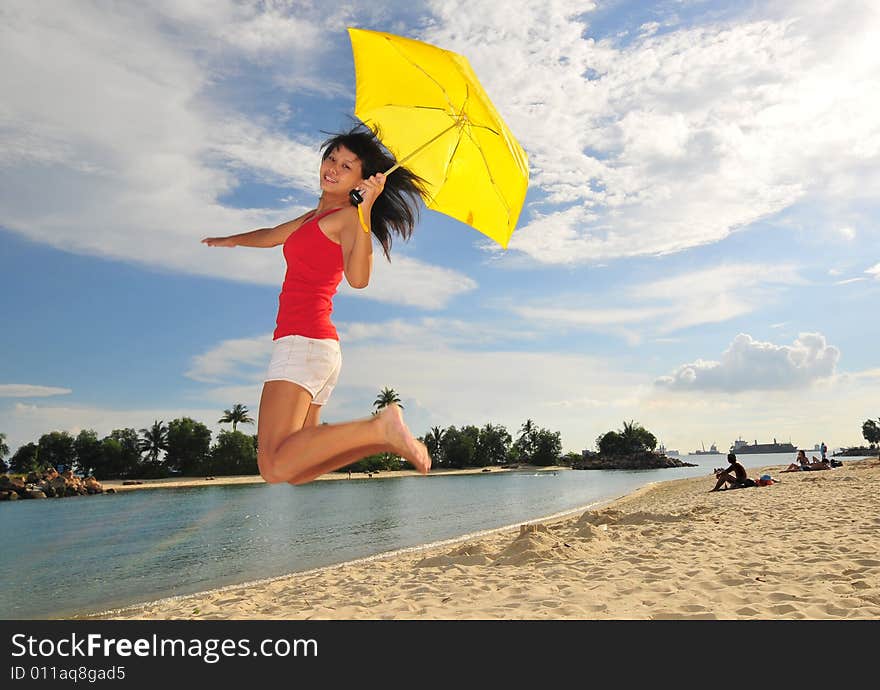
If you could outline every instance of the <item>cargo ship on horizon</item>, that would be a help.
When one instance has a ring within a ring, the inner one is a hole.
[[[741,439],[736,440],[730,448],[730,452],[737,454],[785,453],[797,453],[797,448],[792,443],[778,443],[776,439],[772,443],[758,444],[756,440],[752,445]]]

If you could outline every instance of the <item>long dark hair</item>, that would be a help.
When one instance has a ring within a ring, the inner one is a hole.
[[[411,236],[419,217],[419,202],[425,197],[425,181],[404,167],[400,167],[387,177],[384,189],[372,206],[370,221],[372,232],[382,245],[386,257],[390,262],[390,252],[392,241],[392,232],[406,241]],[[378,128],[374,130],[363,123],[359,123],[346,132],[334,134],[322,144],[322,159],[326,160],[329,155],[340,146],[344,146],[359,158],[362,166],[362,177],[366,179],[373,175],[390,169],[396,162],[394,156],[381,144]]]

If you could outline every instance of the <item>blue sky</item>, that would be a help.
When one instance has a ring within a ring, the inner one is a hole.
[[[518,227],[506,253],[460,222],[427,210],[409,244],[397,243],[390,266],[377,256],[374,278],[366,291],[341,288],[333,311],[345,354],[341,382],[323,417],[331,422],[367,415],[378,390],[389,385],[401,394],[412,431],[421,435],[432,426],[497,423],[514,432],[527,418],[561,433],[566,451],[591,447],[597,435],[634,418],[682,453],[712,442],[725,449],[737,437],[839,446],[859,443],[861,421],[880,416],[877,302],[880,295],[880,120],[880,52],[876,48],[880,12],[873,3],[553,2],[387,2],[353,3],[190,1],[49,3],[12,0],[0,10],[0,275],[4,322],[0,368],[0,426],[13,450],[49,430],[142,428],[186,414],[216,429],[223,410],[240,401],[256,415],[284,267],[279,249],[209,249],[198,240],[282,223],[315,205],[321,133],[346,127],[354,105],[355,83],[347,26],[393,32],[466,55],[500,113],[530,157],[530,188]]]

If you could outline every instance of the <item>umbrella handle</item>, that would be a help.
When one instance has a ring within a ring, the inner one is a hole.
[[[359,220],[362,228],[365,232],[369,233],[370,231],[366,224],[360,204],[363,202],[363,198],[358,189],[352,189],[349,193],[349,197],[352,204],[357,208]]]
[[[467,118],[459,116],[451,125],[407,155],[384,173],[386,177],[396,170],[409,160],[426,148],[452,129],[464,126]],[[363,202],[363,197],[357,189],[352,189],[349,193],[350,200],[353,205],[358,206]]]

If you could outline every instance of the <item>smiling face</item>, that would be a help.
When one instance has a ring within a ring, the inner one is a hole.
[[[338,193],[346,195],[362,181],[362,167],[360,159],[346,147],[341,145],[328,151],[322,161],[320,169],[320,185],[323,192]]]

